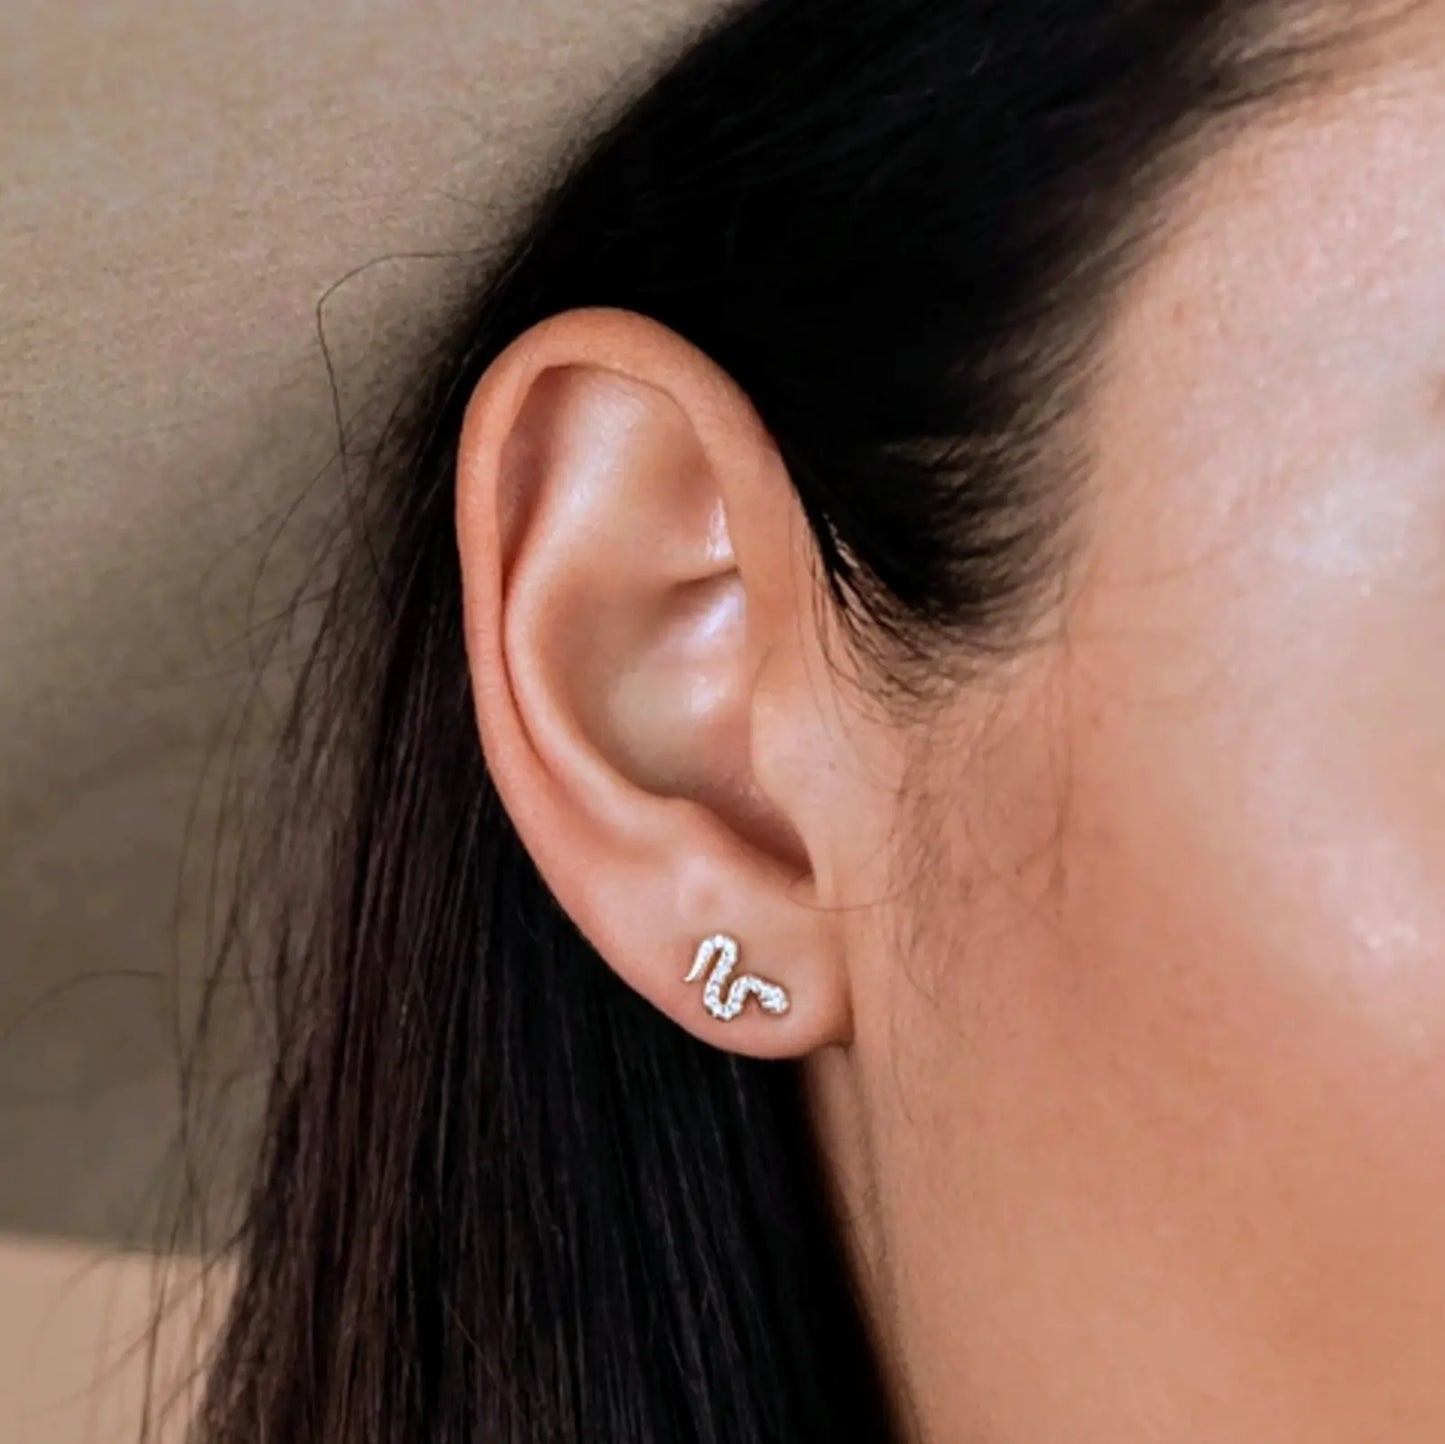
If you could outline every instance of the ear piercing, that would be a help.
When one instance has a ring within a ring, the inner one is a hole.
[[[692,983],[708,972],[703,991],[703,1005],[712,1016],[726,1023],[741,1014],[748,996],[756,996],[760,1007],[769,1014],[780,1015],[788,1010],[790,1001],[787,991],[781,986],[750,974],[733,975],[739,956],[739,943],[726,934],[714,934],[701,943],[684,981]],[[722,990],[727,986],[725,998]]]

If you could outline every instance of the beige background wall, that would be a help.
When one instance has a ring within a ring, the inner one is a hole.
[[[0,1438],[47,1443],[97,1435],[95,1419],[50,1397],[80,1389],[86,1327],[122,1335],[136,1313],[142,1264],[108,1264],[123,1301],[105,1318],[81,1240],[105,1250],[154,1240],[176,1116],[176,1016],[207,956],[208,868],[224,781],[238,779],[243,797],[265,738],[266,708],[246,713],[279,600],[290,594],[339,500],[331,399],[315,333],[315,307],[326,289],[360,266],[325,309],[348,415],[379,387],[456,289],[457,263],[400,256],[485,244],[525,192],[536,165],[616,83],[628,88],[709,0],[353,0],[323,7],[286,0],[116,0],[68,5],[4,0],[0,23]],[[285,646],[266,675],[284,689]],[[307,503],[278,531],[280,516],[303,494]],[[63,1323],[47,1335],[45,1299]]]

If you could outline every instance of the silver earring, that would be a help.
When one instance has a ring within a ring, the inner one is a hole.
[[[732,1020],[740,1014],[749,995],[756,996],[761,1008],[768,1013],[779,1016],[787,1011],[791,1003],[787,991],[781,986],[750,974],[732,976],[739,957],[739,943],[726,934],[714,934],[700,944],[685,982],[695,982],[712,965],[703,990],[703,1005],[712,1016],[723,1022]]]

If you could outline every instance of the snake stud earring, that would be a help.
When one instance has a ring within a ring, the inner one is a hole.
[[[741,1013],[749,996],[756,996],[760,1007],[769,1014],[780,1015],[788,1011],[790,1001],[787,991],[781,986],[750,974],[733,975],[739,956],[739,943],[726,934],[715,934],[701,942],[685,981],[691,983],[708,973],[703,992],[703,1005],[712,1016],[723,1022],[731,1021]]]

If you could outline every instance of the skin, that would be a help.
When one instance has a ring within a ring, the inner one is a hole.
[[[1034,648],[964,687],[924,723],[871,704],[817,599],[807,534],[772,442],[731,380],[678,336],[615,310],[569,312],[518,338],[477,387],[462,443],[457,522],[480,737],[510,810],[555,893],[618,973],[683,1027],[721,1048],[802,1059],[868,1305],[903,1409],[918,1439],[1012,1443],[1433,1441],[1445,1438],[1445,688],[1445,38],[1433,6],[1396,52],[1210,161],[1178,201],[1177,228],[1123,300],[1087,425],[1096,460],[1068,599]],[[742,940],[743,964],[791,989],[790,1013],[713,1021],[683,977],[698,939],[721,928]]]

